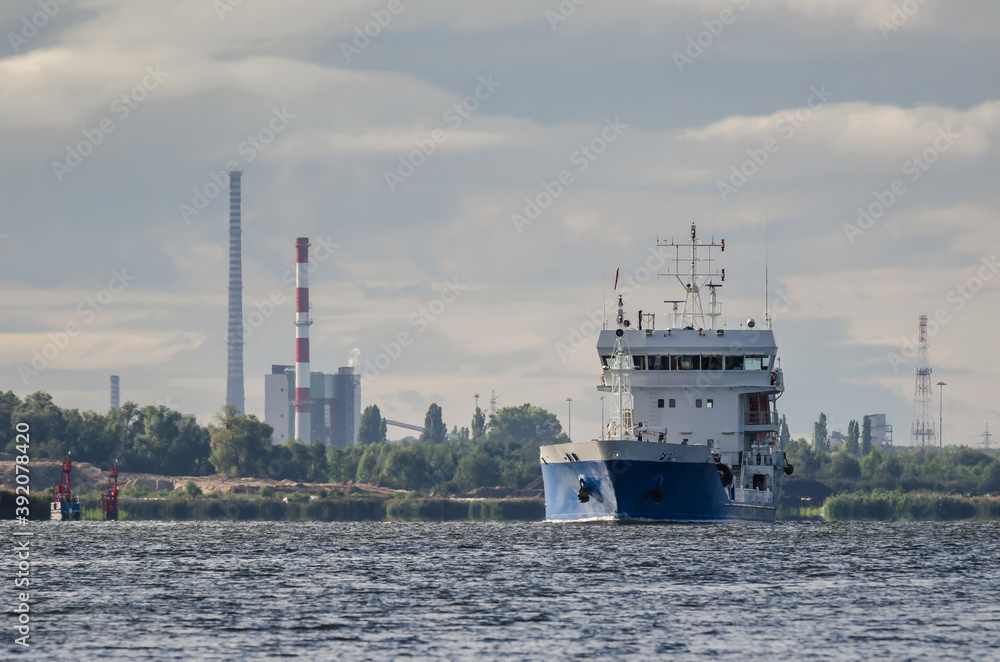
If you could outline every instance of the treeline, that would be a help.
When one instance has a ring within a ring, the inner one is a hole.
[[[825,415],[821,415],[815,426],[812,444],[803,439],[785,442],[785,450],[797,476],[817,480],[839,493],[878,490],[909,492],[922,491],[971,495],[1000,494],[1000,456],[967,447],[897,447],[884,450],[872,445],[867,418],[861,423],[851,420],[845,442],[833,447],[827,434]]]
[[[540,476],[539,445],[567,441],[556,416],[541,408],[526,404],[499,409],[486,423],[482,412],[477,407],[467,441],[459,430],[458,441],[445,443],[445,426],[440,421],[440,408],[433,404],[426,417],[424,431],[415,442],[388,443],[385,438],[385,424],[376,405],[365,409],[360,425],[358,446],[342,449],[330,449],[328,456],[331,482],[355,481],[382,484],[392,488],[453,494],[465,492],[480,486],[504,486],[514,489],[523,488]]]
[[[130,401],[118,409],[105,414],[61,408],[53,403],[51,395],[41,392],[30,394],[22,401],[11,390],[0,394],[0,429],[4,434],[4,452],[14,453],[16,442],[14,428],[19,423],[27,423],[30,429],[30,458],[63,460],[70,451],[74,460],[88,462],[107,470],[117,459],[121,468],[129,471],[172,475],[204,475],[216,472],[210,461],[210,431],[198,425],[194,419],[162,406],[140,407]]]
[[[823,507],[824,517],[829,520],[854,521],[949,521],[974,519],[987,520],[1000,520],[1000,498],[975,497],[969,498],[939,494],[906,494],[894,491],[877,490],[867,493],[857,493],[833,496],[826,500]]]
[[[3,452],[15,453],[14,427],[23,421],[31,427],[31,458],[61,460],[71,451],[73,460],[87,462],[106,470],[117,460],[121,472],[162,474],[170,476],[224,473],[238,477],[251,477],[308,482],[355,482],[379,483],[392,488],[456,494],[486,485],[522,488],[540,476],[538,446],[566,440],[555,414],[529,404],[501,409],[488,419],[477,406],[469,427],[452,428],[457,441],[446,441],[447,431],[439,405],[430,405],[419,440],[390,444],[386,438],[386,423],[375,404],[366,409],[360,421],[358,445],[344,449],[326,448],[318,439],[306,444],[292,439],[278,447],[271,442],[272,428],[252,415],[238,416],[230,405],[223,408],[208,427],[199,425],[194,418],[163,406],[140,407],[131,401],[105,414],[57,407],[48,393],[34,392],[22,401],[11,391],[0,393],[0,427],[7,441]]]

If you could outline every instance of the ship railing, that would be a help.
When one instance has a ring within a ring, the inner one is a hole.
[[[752,411],[750,412],[746,412],[745,421],[745,425],[772,425],[775,420],[777,420],[772,411]]]
[[[767,505],[772,505],[774,494],[772,491],[764,491],[739,488],[735,489],[734,501],[737,503],[743,503]]]

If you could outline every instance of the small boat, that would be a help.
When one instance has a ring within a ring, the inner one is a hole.
[[[69,453],[62,466],[63,478],[61,484],[54,484],[50,513],[50,519],[57,521],[81,521],[81,507],[79,496],[72,493],[70,479],[72,467]]]

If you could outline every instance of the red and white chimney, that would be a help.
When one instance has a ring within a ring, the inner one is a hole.
[[[310,406],[311,399],[310,386],[309,329],[311,322],[309,318],[308,271],[308,251],[310,244],[308,238],[296,238],[296,314],[295,318],[296,334],[295,401],[294,433],[296,439],[308,444],[312,440]]]

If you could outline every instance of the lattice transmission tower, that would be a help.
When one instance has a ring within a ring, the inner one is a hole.
[[[918,350],[917,363],[915,371],[914,418],[912,425],[910,442],[912,446],[934,446],[936,438],[933,416],[933,399],[931,373],[932,369],[929,365],[927,331],[927,315],[919,315]]]

